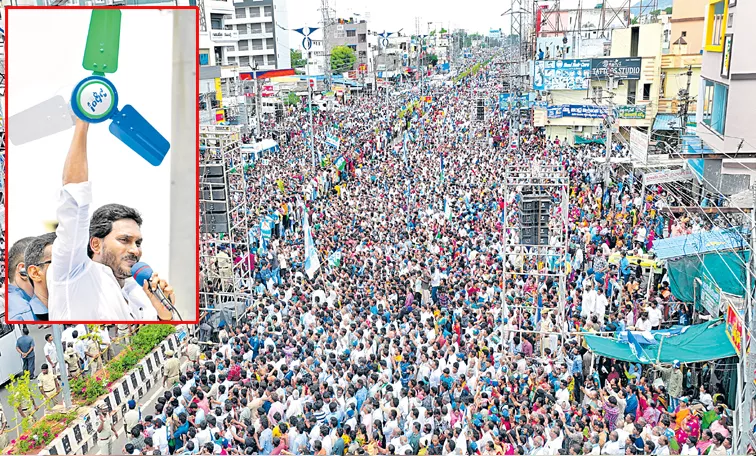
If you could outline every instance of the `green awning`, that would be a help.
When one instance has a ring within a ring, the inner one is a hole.
[[[677,360],[682,363],[702,362],[737,356],[736,352],[725,331],[725,324],[721,319],[713,322],[690,326],[681,334],[667,337],[655,335],[659,345],[643,345],[643,350],[650,359],[646,364],[652,364],[658,358],[659,362],[669,364]],[[598,355],[614,359],[636,363],[641,362],[633,353],[629,344],[621,342],[615,339],[591,335],[584,335],[586,342],[590,350]]]
[[[577,135],[576,134],[574,138],[575,140],[575,145],[594,143],[597,144],[604,144],[606,139],[602,138],[587,138]]]

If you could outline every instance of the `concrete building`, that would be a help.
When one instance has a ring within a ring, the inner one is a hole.
[[[563,89],[542,91],[542,98],[548,102],[549,110],[537,109],[534,118],[537,126],[545,126],[547,135],[573,142],[576,135],[586,137],[605,134],[603,116],[596,112],[599,106],[606,108],[609,104],[610,92],[614,94],[612,101],[617,108],[620,116],[614,126],[616,133],[628,138],[632,128],[647,131],[652,125],[657,112],[659,100],[662,24],[656,23],[635,26],[627,29],[615,29],[612,36],[610,56],[601,58],[560,60],[554,61],[555,74],[553,78]],[[610,87],[608,77],[597,78],[594,73],[598,68],[613,67],[614,83]],[[542,65],[548,67],[549,61],[535,62],[534,87],[539,90],[538,68]],[[549,111],[560,107],[569,107],[562,110],[562,114],[550,115]],[[564,80],[569,80],[570,87],[564,87]]]
[[[229,65],[238,65],[242,68],[255,67],[261,70],[286,69],[291,67],[288,31],[288,20],[285,0],[244,0],[234,2],[234,18],[224,20],[224,26],[231,28],[231,33],[225,32],[222,38],[228,42],[226,55]]]
[[[228,65],[228,60],[227,49],[235,43],[233,33],[230,26],[226,26],[223,22],[233,18],[234,10],[234,6],[231,0],[204,1],[205,30],[200,29],[199,50],[200,65],[207,65],[211,66],[220,65]]]
[[[355,52],[356,58],[355,62],[352,68],[344,69],[344,71],[350,70],[357,70],[360,64],[367,64],[369,59],[368,52],[368,36],[367,21],[363,20],[356,20],[352,18],[345,19],[341,18],[335,20],[335,24],[328,29],[333,32],[333,36],[328,39],[330,49],[339,46],[346,46],[350,48]]]
[[[706,147],[722,155],[722,174],[738,174],[751,176],[744,180],[728,179],[732,183],[721,188],[723,194],[732,194],[744,190],[753,183],[756,175],[756,159],[727,159],[723,156],[741,152],[756,153],[756,130],[753,126],[753,114],[756,103],[756,62],[751,49],[756,40],[756,30],[750,20],[756,16],[756,3],[749,1],[739,1],[732,8],[733,0],[706,0],[704,12],[705,19],[703,59],[698,97],[699,101],[696,114],[697,127],[696,132]]]
[[[699,54],[703,47],[703,38],[705,22],[704,15],[708,4],[708,0],[673,0],[672,15],[670,20],[671,26],[671,31],[670,40],[672,44],[681,38],[683,38],[687,46],[687,54]]]

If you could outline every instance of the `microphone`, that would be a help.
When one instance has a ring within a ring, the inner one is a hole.
[[[131,267],[131,272],[134,279],[142,288],[145,282],[149,283],[151,285],[150,279],[153,274],[153,269],[147,264],[143,262],[137,262]],[[176,311],[180,320],[182,318],[171,302],[164,294],[157,284],[153,289],[150,285],[150,289],[170,311]]]

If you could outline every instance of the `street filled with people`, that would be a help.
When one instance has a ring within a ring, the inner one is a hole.
[[[524,118],[515,148],[509,142],[512,111],[488,103],[484,120],[473,118],[476,98],[496,99],[505,78],[496,58],[474,75],[430,84],[427,77],[403,80],[384,92],[351,95],[333,108],[313,113],[316,158],[311,152],[307,105],[292,107],[275,127],[281,149],[250,164],[229,183],[237,189],[246,185],[247,212],[255,221],[270,220],[270,232],[255,228],[251,248],[241,232],[229,240],[203,235],[213,257],[202,272],[204,293],[220,292],[216,301],[202,301],[207,308],[198,332],[164,365],[163,396],[147,408],[133,403],[124,454],[410,454],[414,455],[485,454],[647,454],[724,455],[732,452],[732,412],[719,363],[704,369],[681,363],[631,363],[595,355],[583,340],[586,333],[610,335],[627,330],[647,331],[692,324],[692,308],[675,300],[662,266],[642,268],[636,259],[651,261],[655,240],[713,228],[707,219],[663,216],[657,207],[682,196],[661,185],[643,192],[632,169],[605,165],[603,145],[570,146],[564,138],[550,138]],[[552,200],[545,255],[528,255],[517,228],[524,186],[507,186],[507,170],[558,169],[568,177],[564,195],[554,186],[542,191]],[[245,294],[242,313],[219,313],[234,288]],[[337,146],[326,144],[326,135],[341,138]]]

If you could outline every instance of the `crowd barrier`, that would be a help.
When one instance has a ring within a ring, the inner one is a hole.
[[[79,409],[84,412],[64,430],[45,448],[37,454],[44,455],[69,455],[74,454],[81,455],[86,454],[99,443],[96,429],[97,415],[96,411],[98,407],[103,407],[109,411],[115,411],[112,415],[113,424],[117,424],[128,410],[127,404],[129,400],[134,399],[138,403],[153,386],[162,382],[163,373],[162,367],[166,360],[165,351],[170,350],[174,352],[179,352],[179,337],[177,333],[169,336],[162,342],[121,379],[111,385],[111,392],[106,396],[99,399],[93,404]],[[121,448],[113,448],[117,453]]]

